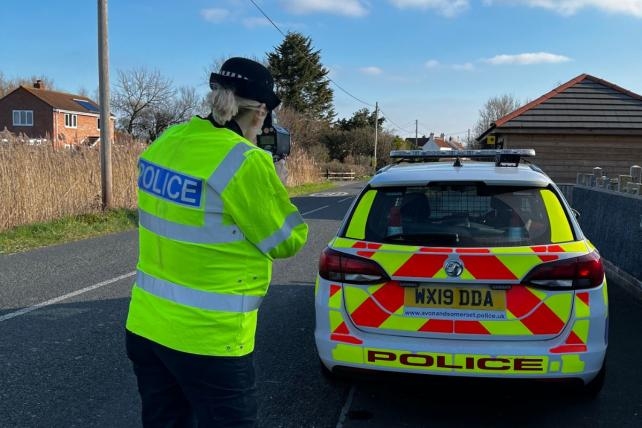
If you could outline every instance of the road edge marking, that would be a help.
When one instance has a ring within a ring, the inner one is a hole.
[[[82,294],[124,279],[132,277],[137,273],[134,271],[110,279],[84,288],[46,301],[0,316],[0,322],[8,320],[56,303],[78,295]]]
[[[352,385],[348,394],[348,396],[344,405],[341,410],[340,417],[339,415],[339,420],[337,423],[336,428],[343,428],[343,424],[345,421],[348,412],[353,400],[355,390],[355,386],[353,385]]]

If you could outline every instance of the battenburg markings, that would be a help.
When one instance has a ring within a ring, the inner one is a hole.
[[[194,207],[199,207],[201,203],[203,183],[200,179],[173,171],[141,159],[139,162],[139,171],[138,186],[141,190],[171,202]]]

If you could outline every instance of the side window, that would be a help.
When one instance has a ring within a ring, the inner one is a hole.
[[[33,126],[33,110],[13,110],[13,126]]]
[[[65,127],[72,128],[76,128],[77,126],[77,114],[65,113]]]

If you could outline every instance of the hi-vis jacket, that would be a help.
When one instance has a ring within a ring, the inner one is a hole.
[[[273,259],[293,256],[306,242],[308,229],[297,209],[291,202],[277,175],[270,155],[229,129],[216,127],[207,119],[194,117],[189,122],[171,127],[141,155],[139,166],[138,195],[139,201],[139,257],[126,328],[130,331],[172,349],[193,354],[220,356],[243,356],[253,351],[258,309],[270,283]]]

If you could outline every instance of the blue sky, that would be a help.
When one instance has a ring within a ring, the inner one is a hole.
[[[521,101],[532,100],[580,74],[592,74],[637,93],[642,93],[642,0],[254,0],[283,32],[296,31],[311,37],[314,48],[321,50],[321,62],[331,71],[330,78],[365,105],[333,85],[337,117],[348,117],[363,106],[373,110],[377,101],[392,130],[402,136],[414,136],[416,119],[420,135],[432,132],[462,137],[477,121],[479,108],[492,96],[510,94]],[[158,71],[177,85],[195,86],[201,93],[206,93],[206,68],[229,56],[263,57],[281,43],[282,35],[268,22],[250,0],[108,0],[111,83],[119,71],[143,66]],[[96,0],[33,1],[25,2],[4,2],[0,20],[0,71],[8,78],[42,74],[52,78],[57,88],[71,93],[85,89],[92,95],[98,87],[97,60]]]

